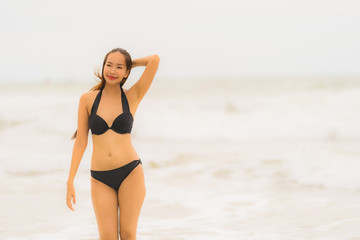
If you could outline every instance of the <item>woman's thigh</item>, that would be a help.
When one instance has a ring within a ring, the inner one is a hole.
[[[96,217],[99,233],[100,239],[118,239],[118,208],[117,193],[115,190],[101,182],[91,177],[91,194],[93,206]]]
[[[145,181],[143,169],[140,163],[127,177],[122,183],[120,187],[118,192],[119,212],[120,231],[121,239],[135,239],[138,220],[140,213],[141,208],[145,197],[146,192],[145,185]]]

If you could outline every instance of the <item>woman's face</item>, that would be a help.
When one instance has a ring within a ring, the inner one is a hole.
[[[128,76],[126,69],[126,63],[125,56],[119,52],[114,52],[109,54],[105,64],[103,72],[106,82],[112,84],[119,84],[122,80],[124,78]]]

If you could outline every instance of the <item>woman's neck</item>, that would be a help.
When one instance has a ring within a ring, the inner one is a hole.
[[[110,84],[105,84],[103,91],[103,93],[106,93],[104,94],[110,97],[115,97],[119,96],[119,93],[121,96],[121,90],[119,84],[109,85]]]

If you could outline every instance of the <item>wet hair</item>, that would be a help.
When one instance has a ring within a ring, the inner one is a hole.
[[[94,71],[94,76],[101,80],[100,81],[100,82],[90,89],[90,91],[93,91],[102,89],[105,85],[106,82],[104,76],[103,71],[104,73],[104,67],[108,57],[110,53],[119,52],[125,56],[126,66],[126,71],[130,72],[129,73],[127,77],[124,77],[120,83],[120,87],[122,87],[126,81],[130,74],[132,67],[132,60],[130,55],[125,49],[121,48],[114,48],[106,54],[104,59],[102,67],[101,73],[100,75],[99,71]],[[74,140],[76,138],[77,134],[77,130],[76,130],[71,139],[72,140]]]

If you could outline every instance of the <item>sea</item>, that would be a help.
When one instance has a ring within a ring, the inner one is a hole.
[[[143,163],[147,192],[138,223],[137,239],[146,240],[343,240],[360,240],[360,78],[352,77],[302,77],[275,78],[194,79],[180,80],[155,79],[139,106],[137,110],[132,133],[132,142]],[[77,199],[74,212],[68,209],[65,202],[67,180],[74,142],[71,138],[77,127],[77,113],[80,96],[97,83],[91,80],[87,82],[68,81],[64,82],[0,83],[0,239],[53,240],[73,239],[78,240],[94,240],[99,238],[90,195],[90,162],[92,150],[91,133],[87,148],[82,158],[74,183]],[[134,82],[129,81],[123,86],[129,89]]]

